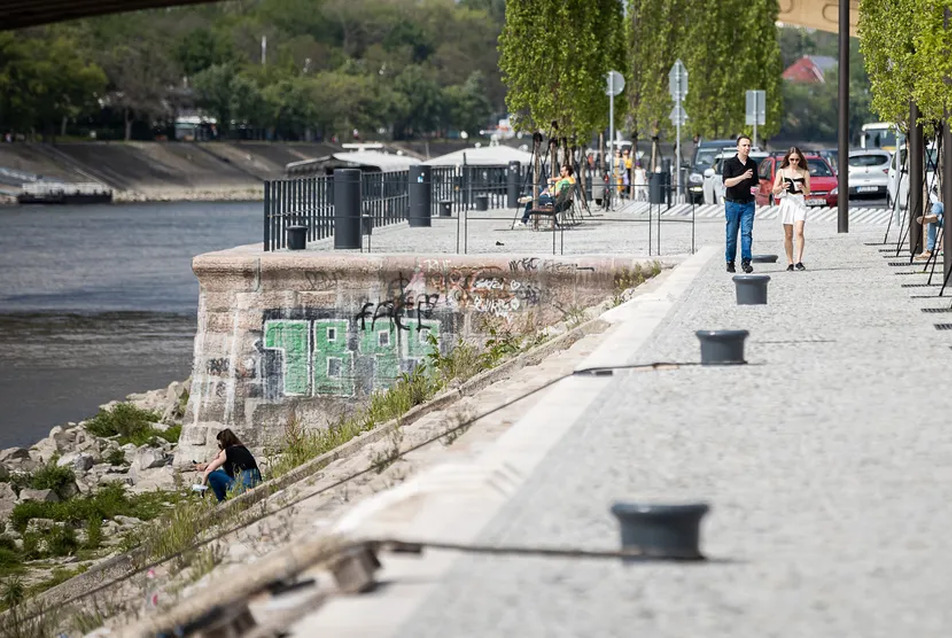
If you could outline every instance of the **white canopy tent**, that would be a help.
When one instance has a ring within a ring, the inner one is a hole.
[[[532,154],[521,150],[506,146],[499,145],[465,149],[460,150],[422,162],[423,165],[438,166],[475,165],[491,166],[506,165],[512,161],[519,161],[524,167],[531,162]]]

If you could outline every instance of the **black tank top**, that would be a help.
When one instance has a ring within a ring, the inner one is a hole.
[[[222,467],[225,472],[229,477],[234,478],[244,470],[257,470],[258,468],[255,460],[252,454],[244,446],[234,445],[225,449],[226,459]]]

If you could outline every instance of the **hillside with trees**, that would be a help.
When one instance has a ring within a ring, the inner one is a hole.
[[[461,131],[474,132],[504,110],[504,91],[498,71],[497,39],[503,25],[504,1],[488,0],[246,0],[119,14],[0,34],[0,130],[33,138],[67,135],[101,139],[153,139],[173,136],[176,116],[200,110],[216,119],[213,135],[233,139],[327,140],[352,136],[354,129],[374,137],[402,139]]]

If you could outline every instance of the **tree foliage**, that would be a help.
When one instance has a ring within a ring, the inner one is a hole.
[[[353,129],[385,129],[397,136],[428,135],[452,129],[478,130],[505,107],[495,45],[503,23],[502,0],[258,0],[245,3],[221,3],[118,14],[0,35],[0,130],[41,131],[66,119],[99,132],[115,123],[122,136],[167,131],[178,112],[200,109],[217,118],[219,133],[235,135],[254,130],[258,136],[283,137],[334,136]]]
[[[668,73],[677,58],[681,58],[689,72],[689,91],[684,105],[689,117],[686,128],[697,136],[722,137],[746,131],[744,120],[746,89],[766,90],[768,111],[765,125],[759,128],[766,137],[779,129],[781,110],[781,64],[776,21],[778,11],[776,0],[722,0],[713,3],[696,0],[629,0],[627,30],[629,46],[629,113],[634,127],[639,133],[651,137],[671,134],[673,130],[668,117],[674,104],[669,95]]]
[[[506,23],[500,38],[500,67],[508,90],[506,100],[510,112],[517,116],[516,126],[523,130],[541,129],[571,139],[586,138],[607,119],[608,102],[604,95],[605,75],[608,70],[619,65],[623,57],[621,5],[613,0],[567,0],[560,2],[545,0],[508,0],[506,7]]]
[[[884,121],[903,122],[907,120],[911,101],[915,101],[920,109],[922,121],[942,121],[944,108],[952,112],[952,86],[944,79],[952,76],[952,27],[946,28],[943,23],[944,13],[948,3],[940,0],[861,0],[859,26],[860,43],[872,87],[872,107]]]

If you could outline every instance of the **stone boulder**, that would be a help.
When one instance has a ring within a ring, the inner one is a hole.
[[[145,446],[136,453],[131,466],[136,470],[144,470],[165,466],[171,459],[162,449]]]
[[[35,501],[40,502],[57,502],[61,500],[54,491],[47,489],[32,489],[26,488],[21,490],[18,501],[19,502]]]
[[[156,489],[170,490],[175,488],[176,480],[176,472],[171,465],[164,465],[160,467],[147,469],[138,469],[134,467],[130,470],[129,475],[132,487],[131,491],[138,493],[150,492]]]
[[[72,452],[66,454],[57,460],[57,466],[64,467],[69,467],[77,474],[81,474],[86,472],[95,465],[95,460],[92,455],[82,452]]]
[[[17,496],[11,485],[8,483],[0,483],[0,521],[7,519],[10,515],[17,501]]]
[[[24,448],[16,447],[14,448],[8,448],[0,451],[0,465],[2,465],[10,472],[31,472],[41,465],[30,455],[30,451]]]

